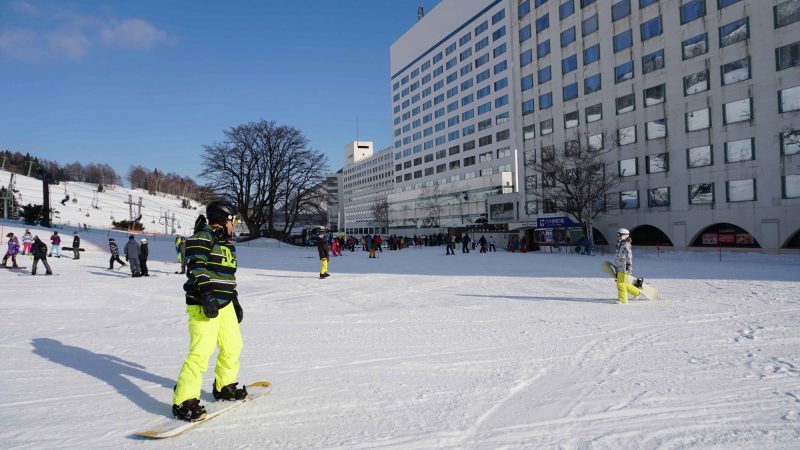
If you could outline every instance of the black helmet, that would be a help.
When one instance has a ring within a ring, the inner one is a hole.
[[[216,224],[225,224],[229,217],[232,217],[236,215],[236,208],[231,204],[224,201],[213,201],[206,206],[206,215],[209,223]]]

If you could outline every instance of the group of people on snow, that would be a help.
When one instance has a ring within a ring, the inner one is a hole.
[[[23,269],[18,264],[16,255],[30,255],[33,260],[31,275],[36,275],[38,263],[41,261],[46,269],[46,275],[52,275],[52,270],[47,260],[48,257],[61,257],[61,238],[57,231],[54,231],[50,237],[51,247],[49,253],[47,246],[38,236],[31,233],[30,229],[26,229],[22,237],[22,244],[20,247],[20,240],[12,233],[7,233],[7,250],[2,260],[2,267],[7,267],[8,260],[11,259],[12,264],[11,268]],[[73,259],[80,259],[80,235],[75,230],[72,243]]]
[[[149,273],[147,265],[149,254],[148,239],[142,238],[138,243],[134,235],[130,235],[127,242],[124,247],[124,253],[125,259],[129,264],[132,276],[135,278],[144,276],[149,278]],[[120,254],[119,247],[114,238],[110,236],[109,241],[109,248],[111,255],[109,262],[109,270],[113,270],[115,262],[119,263],[121,267],[127,266],[120,258]]]

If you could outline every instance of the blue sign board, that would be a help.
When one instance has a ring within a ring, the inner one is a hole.
[[[568,217],[551,217],[547,218],[537,218],[537,228],[561,228],[574,227],[579,226]]]

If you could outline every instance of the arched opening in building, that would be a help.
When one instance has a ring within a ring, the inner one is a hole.
[[[721,247],[744,248],[762,248],[757,241],[749,232],[738,226],[728,223],[718,223],[709,226],[700,232],[696,237],[691,245],[697,247]]]
[[[792,236],[786,243],[782,248],[800,249],[800,230],[797,230]]]
[[[631,238],[634,245],[653,246],[673,246],[672,242],[664,232],[655,226],[649,225],[642,225],[631,230]]]
[[[593,231],[593,235],[594,245],[608,245],[608,242],[604,235],[596,228],[593,227],[592,230]]]

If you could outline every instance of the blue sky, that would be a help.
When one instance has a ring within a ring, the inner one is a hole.
[[[250,121],[265,119],[296,127],[308,135],[312,147],[327,154],[333,171],[343,166],[343,145],[356,138],[357,125],[360,139],[374,141],[377,150],[391,145],[389,46],[415,23],[418,5],[430,11],[439,0],[387,0],[223,1],[153,0],[119,1],[0,0],[0,149],[25,152],[63,163],[74,161],[108,163],[125,178],[129,166],[136,164],[195,177],[201,169],[199,157],[203,145],[222,140],[222,130]]]

